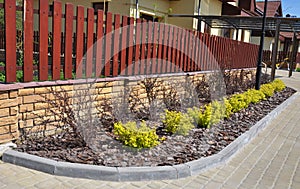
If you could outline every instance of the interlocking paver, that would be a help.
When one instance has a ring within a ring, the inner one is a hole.
[[[145,189],[162,188],[166,189],[193,188],[197,189],[202,188],[269,188],[300,188],[300,128],[299,124],[300,120],[300,106],[294,104],[300,104],[300,96],[279,115],[245,147],[231,158],[227,163],[205,171],[199,175],[177,180],[148,181],[136,182],[110,182],[84,179],[72,178],[51,175],[9,164],[0,161],[0,188],[80,188],[123,189],[129,188],[130,189],[141,188]],[[300,73],[295,73],[292,78],[286,78],[287,72],[278,70],[277,73],[285,77],[280,78],[285,81],[287,85],[295,88],[300,92]]]

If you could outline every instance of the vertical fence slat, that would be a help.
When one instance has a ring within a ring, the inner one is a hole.
[[[104,12],[102,10],[98,10],[97,13],[97,34],[96,51],[96,71],[95,75],[96,77],[100,77],[101,75],[103,64],[102,65],[103,47],[103,38],[102,40],[103,34],[103,16]]]
[[[203,42],[202,43],[203,34],[200,32],[199,31],[198,38],[199,42],[198,53],[198,60],[197,67],[197,71],[200,71],[201,70],[202,60],[202,56]]]
[[[185,30],[180,30],[182,31],[181,34],[181,45],[180,50],[181,48],[180,55],[180,63],[179,68],[180,66],[180,71],[184,71],[184,65],[185,49],[185,34],[186,36]]]
[[[128,37],[127,39],[128,33],[128,17],[126,16],[122,16],[122,36],[121,51],[122,49],[121,54],[121,61],[120,74],[122,75],[126,75],[125,68],[126,70],[126,51],[127,43]]]
[[[5,50],[6,48],[5,54],[6,64],[5,68],[6,74],[6,82],[15,82],[16,80],[16,1],[5,1],[4,6],[5,4]]]
[[[136,21],[136,28],[135,32],[136,36],[134,37],[136,37],[135,48],[135,58],[134,71],[134,75],[138,75],[139,73],[140,57],[140,50],[141,34],[141,21],[142,20],[138,19]]]
[[[157,63],[158,61],[157,66],[157,73],[162,73],[163,57],[162,58],[163,54],[163,44],[162,46],[163,42],[164,29],[164,25],[163,24],[159,24],[159,37],[158,52],[157,59],[158,59]]]
[[[74,9],[73,4],[67,3],[66,2],[65,8],[65,12],[66,16],[65,21],[65,57],[64,74],[64,78],[67,79],[71,79],[72,77],[72,48],[73,42],[72,44],[73,36],[73,14],[74,16],[73,7]]]
[[[23,65],[24,73],[24,80],[25,82],[32,81],[33,79],[33,33],[33,0],[24,0],[24,6],[26,5],[26,7],[24,7],[25,15],[24,24],[24,67]]]
[[[133,39],[133,35],[132,35],[134,31],[134,18],[130,18],[129,21],[129,34],[128,32],[129,37],[127,38],[129,38],[128,51],[128,64],[127,62],[128,69],[128,73],[126,74],[131,75],[133,74],[133,69],[132,65],[133,59],[133,48],[134,44]]]
[[[111,70],[111,55],[112,37],[112,13],[108,12],[106,16],[106,34],[105,51],[105,76],[110,76]]]
[[[44,80],[48,80],[48,24],[44,24],[47,23],[48,23],[48,1],[46,0],[39,0],[39,80],[46,81]]]
[[[177,42],[176,49],[176,53],[175,66],[176,64],[175,72],[179,72],[181,71],[180,68],[180,61],[181,45],[181,35],[182,29],[177,29]]]
[[[224,37],[220,38],[219,43],[220,41],[220,45],[219,49],[220,47],[219,60],[219,64],[223,65],[223,67],[227,69],[227,67],[225,63],[224,62],[223,56],[224,58],[223,54],[225,53],[223,53],[224,49],[223,48],[224,42],[224,38],[222,38]]]
[[[172,49],[173,35],[174,37],[173,30],[174,28],[169,26],[168,24],[168,28],[169,32],[168,33],[169,37],[168,41],[167,54],[167,70],[165,70],[169,73],[171,72],[172,62]]]
[[[173,33],[174,39],[173,37],[172,52],[172,60],[171,58],[172,62],[171,60],[172,63],[171,72],[175,72],[177,66],[176,63],[176,54],[177,46],[176,48],[177,42],[177,28],[175,27],[173,27]]]
[[[158,58],[157,57],[158,45],[157,47],[158,43],[158,23],[155,22],[154,25],[154,29],[152,49],[152,74],[156,74],[157,72],[157,64],[158,60],[157,60]]]
[[[145,72],[145,54],[146,44],[147,28],[147,22],[145,21],[143,21],[141,25],[142,27],[142,31],[141,36],[142,34],[141,50],[140,66],[140,73],[142,76]]]
[[[60,61],[61,55],[61,29],[62,11],[62,3],[58,1],[54,1],[53,4],[53,21],[52,25],[53,33],[53,44],[52,63],[52,79],[55,80],[59,80],[60,78],[60,69],[61,59]]]
[[[91,78],[93,73],[93,43],[94,25],[94,9],[92,8],[88,8],[87,11],[87,26],[86,30],[87,40],[87,45],[86,62],[86,69],[85,67],[86,72],[86,76],[87,78]]]
[[[164,43],[163,48],[163,55],[162,59],[163,57],[162,69],[162,73],[166,73],[167,69],[167,53],[168,41],[169,31],[169,27],[170,26],[166,25],[164,27],[164,32],[163,45]]]
[[[119,60],[120,38],[119,27],[120,29],[120,15],[118,14],[116,14],[114,18],[114,50],[113,54],[114,52],[113,63],[113,75],[114,77],[118,75],[119,65]]]
[[[201,70],[202,60],[202,56],[203,58],[202,54],[203,44],[202,40],[203,34],[200,32],[198,32],[198,38],[199,42],[198,53],[197,52],[198,56],[198,61],[196,69],[198,69],[195,71],[199,71]]]
[[[216,36],[211,36],[211,44],[212,48],[210,49],[212,49],[211,60],[210,59],[211,64],[211,68],[212,70],[217,69],[219,69],[215,66],[217,66],[216,63]]]
[[[154,68],[154,60],[152,58],[153,48],[154,48],[153,45],[153,31],[154,33],[153,28],[154,24],[150,21],[148,23],[148,30],[147,34],[148,32],[147,43],[147,56],[146,61],[147,59],[146,66],[146,74],[150,74],[152,69],[153,66]],[[152,61],[152,66],[151,64]]]
[[[223,65],[220,64],[220,57],[219,59],[220,51],[220,37],[215,36],[217,37],[216,38],[215,42],[216,42],[215,49],[216,59],[217,63],[221,69],[222,67],[223,69]]]
[[[208,59],[207,58],[209,53],[208,38],[209,35],[206,33],[205,32],[203,37],[204,46],[205,46],[203,50],[203,71],[207,71],[207,65]]]
[[[198,40],[198,35],[197,37],[198,32],[196,31],[194,32],[193,33],[193,46],[194,48],[192,50],[192,71],[195,71],[196,69],[197,60],[198,56],[197,57],[198,45],[199,41]]]
[[[76,29],[76,78],[82,78],[82,70],[83,65],[82,64],[83,52],[84,34],[83,36],[84,24],[84,7],[82,6],[78,6],[77,8],[77,12]]]
[[[190,48],[189,50],[190,43],[189,36],[190,34],[188,30],[186,30],[185,35],[186,35],[185,38],[186,43],[185,47],[185,51],[184,64],[184,70],[185,72],[189,71],[190,67],[189,66],[189,56]]]

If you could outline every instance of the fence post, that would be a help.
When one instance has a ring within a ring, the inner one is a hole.
[[[4,4],[5,9],[5,50],[5,55],[6,63],[5,68],[6,82],[16,82],[16,1],[14,0],[9,0],[11,1],[6,0]]]

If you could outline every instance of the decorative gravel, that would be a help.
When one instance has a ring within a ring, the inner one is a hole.
[[[19,142],[17,150],[42,157],[44,157],[59,161],[109,166],[113,167],[146,166],[153,166],[176,165],[212,155],[217,153],[224,148],[270,112],[295,92],[292,88],[287,88],[281,92],[277,93],[272,97],[257,104],[252,104],[247,108],[233,115],[228,119],[224,120],[218,124],[214,125],[211,129],[198,128],[192,130],[188,136],[180,136],[165,134],[166,140],[156,147],[149,149],[138,150],[123,146],[119,141],[115,140],[110,132],[107,132],[97,135],[95,144],[92,148],[86,147],[82,141],[73,136],[64,136],[62,139],[61,136],[53,136],[37,139],[29,139]],[[158,135],[164,134],[163,129],[158,129]]]

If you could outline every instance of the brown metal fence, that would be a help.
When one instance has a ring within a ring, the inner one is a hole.
[[[34,10],[33,5],[33,0],[26,0],[24,27],[24,31],[20,34],[23,41],[21,52],[17,48],[16,35],[20,33],[16,31],[16,9],[20,9],[14,0],[10,0],[0,5],[5,11],[5,30],[0,32],[0,48],[6,54],[4,58],[6,82],[16,82],[16,72],[18,68],[16,63],[19,53],[23,53],[23,69],[25,82],[33,81],[35,74],[40,81],[48,80],[50,75],[52,80],[60,80],[62,74],[64,79],[71,79],[76,71],[76,78],[87,78],[103,76],[108,77],[150,74],[173,73],[182,71],[188,72],[214,69],[211,62],[216,62],[222,68],[250,68],[255,67],[258,54],[258,46],[225,38],[187,30],[165,24],[148,22],[139,19],[135,20],[126,16],[114,15],[108,12],[105,16],[101,10],[95,16],[93,8],[87,8],[87,18],[84,17],[85,7],[77,6],[74,13],[74,6],[68,2],[65,6],[65,12],[62,12],[62,3],[58,1],[53,1],[53,13],[48,10],[49,5],[47,0],[39,0],[39,10]],[[39,22],[38,31],[34,31],[34,21]],[[49,18],[51,18],[52,28],[50,33],[48,26]],[[34,15],[38,15],[38,21],[34,20]],[[36,63],[32,64],[34,59]],[[105,36],[105,40],[101,40]],[[100,41],[94,45],[99,39]]]

